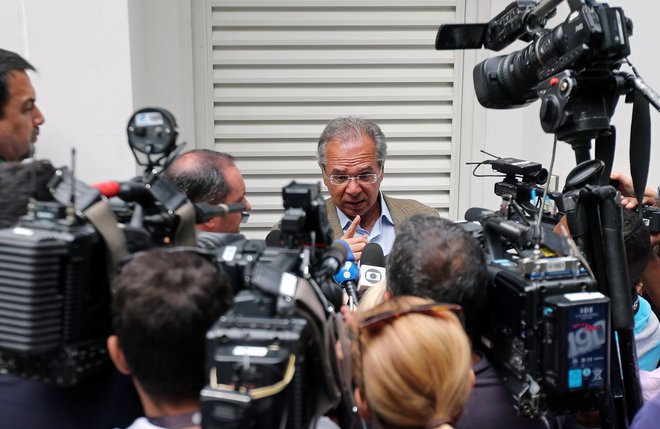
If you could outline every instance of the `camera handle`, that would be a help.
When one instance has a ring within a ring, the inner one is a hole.
[[[611,186],[587,185],[582,188],[566,194],[567,218],[569,228],[573,237],[592,268],[601,292],[612,299],[612,343],[610,375],[611,387],[608,393],[608,402],[602,408],[603,428],[627,428],[629,423],[642,405],[641,386],[639,380],[634,339],[634,323],[629,279],[625,256],[625,250],[621,228],[621,207],[617,191]]]
[[[610,119],[614,112],[619,96],[627,94],[627,102],[633,102],[633,111],[630,141],[630,160],[632,177],[636,196],[641,200],[645,188],[649,168],[650,150],[650,117],[649,104],[660,111],[660,96],[645,84],[634,68],[635,75],[619,71],[609,71],[596,70],[588,72],[578,73],[571,70],[565,70],[545,80],[538,85],[537,92],[542,101],[540,112],[541,125],[546,133],[555,133],[558,139],[571,144],[578,164],[590,158],[591,140],[596,138],[596,158],[603,160],[606,165],[606,174],[601,177],[600,185],[606,185],[612,168],[616,136],[614,127],[610,125]]]

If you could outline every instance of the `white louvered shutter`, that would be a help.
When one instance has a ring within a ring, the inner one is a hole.
[[[252,238],[262,238],[283,214],[281,188],[292,180],[314,182],[322,180],[315,156],[318,137],[329,120],[338,116],[356,115],[370,118],[380,125],[388,139],[388,156],[382,188],[390,196],[415,199],[437,209],[446,217],[449,209],[453,142],[456,138],[455,116],[457,74],[453,51],[435,51],[434,42],[439,23],[457,22],[457,1],[388,0],[314,1],[255,0],[217,1],[204,0],[209,45],[205,60],[207,89],[208,119],[212,124],[213,149],[233,154],[246,180],[248,197],[253,207],[251,219],[242,231]]]

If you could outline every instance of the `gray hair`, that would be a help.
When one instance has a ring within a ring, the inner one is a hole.
[[[365,135],[372,139],[376,147],[376,160],[379,166],[382,167],[387,155],[387,145],[385,136],[379,126],[374,122],[368,119],[352,116],[347,117],[337,118],[330,121],[319,138],[317,150],[317,156],[319,165],[324,169],[327,164],[327,147],[330,141],[336,139],[343,142],[358,138]]]

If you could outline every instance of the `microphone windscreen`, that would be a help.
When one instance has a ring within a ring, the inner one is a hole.
[[[108,181],[90,185],[97,189],[105,196],[109,198],[114,197],[118,195],[120,191],[120,183],[113,181]]]
[[[332,257],[338,260],[340,265],[344,264],[346,262],[350,249],[341,243],[334,241],[331,246],[326,249],[325,255]]]
[[[472,222],[473,221],[479,221],[486,215],[495,214],[492,210],[476,207],[472,207],[466,211],[464,216],[465,220]]]
[[[268,234],[265,239],[266,246],[271,247],[281,247],[281,238],[282,234],[281,230],[273,230],[268,233]]]
[[[381,267],[385,267],[386,263],[384,253],[381,246],[376,243],[368,243],[363,250],[360,261],[360,265],[367,265]]]
[[[344,240],[335,240],[334,243],[339,243],[344,246],[345,246],[346,250],[347,250],[346,261],[355,261],[355,256],[352,251],[349,244]]]

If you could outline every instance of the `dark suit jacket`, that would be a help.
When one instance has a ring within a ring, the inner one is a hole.
[[[399,199],[389,197],[383,194],[384,200],[390,212],[393,219],[395,228],[404,220],[411,216],[418,214],[432,214],[439,215],[436,210],[417,201],[410,199]],[[329,197],[325,202],[326,206],[329,223],[333,230],[334,239],[339,239],[343,233],[336,210],[336,206]]]

